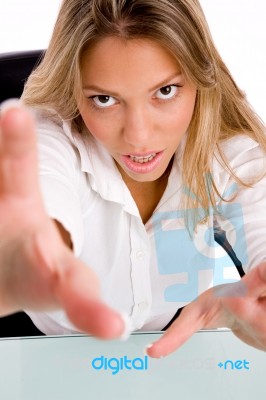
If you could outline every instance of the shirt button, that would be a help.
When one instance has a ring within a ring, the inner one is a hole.
[[[140,311],[145,311],[148,307],[148,302],[147,300],[139,303],[138,302],[138,307]]]
[[[136,252],[136,255],[137,259],[143,259],[145,255],[145,252],[142,250],[140,250]]]

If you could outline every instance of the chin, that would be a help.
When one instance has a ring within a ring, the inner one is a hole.
[[[141,183],[145,183],[154,182],[160,179],[164,173],[165,172],[159,173],[155,173],[137,174],[131,174],[125,171],[124,172],[127,176],[129,178],[137,182]]]

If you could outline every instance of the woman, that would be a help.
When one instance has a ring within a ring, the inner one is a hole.
[[[266,269],[263,241],[265,221],[265,129],[234,82],[213,44],[201,7],[196,0],[169,1],[123,0],[63,1],[50,44],[41,64],[28,80],[22,100],[35,114],[38,136],[40,164],[39,176],[44,206],[38,188],[36,174],[36,152],[30,142],[34,140],[30,117],[16,110],[9,111],[2,119],[2,132],[10,130],[17,137],[9,146],[23,166],[16,162],[11,176],[20,201],[12,203],[12,217],[21,223],[20,236],[11,242],[16,251],[6,251],[9,265],[21,274],[16,257],[31,267],[24,294],[13,303],[8,296],[8,307],[31,309],[29,315],[40,330],[48,334],[86,331],[105,338],[118,336],[124,328],[117,310],[130,318],[132,330],[160,330],[168,328],[164,336],[147,350],[150,356],[159,357],[169,354],[200,328],[227,326],[244,341],[260,349],[266,349],[265,309]],[[233,254],[239,259],[246,274],[238,283],[226,283],[214,253],[214,232],[225,234]],[[68,317],[61,311],[42,312],[50,306],[62,306]],[[19,118],[27,119],[20,129],[15,128]],[[19,144],[23,133],[29,136],[28,143]],[[98,300],[97,275],[103,302]],[[179,318],[177,310],[187,304]]]

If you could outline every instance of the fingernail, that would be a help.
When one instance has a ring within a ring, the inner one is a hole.
[[[147,352],[147,350],[153,347],[153,343],[148,345],[147,345],[144,350],[145,355],[148,355],[149,356]],[[165,356],[162,355],[158,357],[155,358],[160,359],[161,359]]]
[[[16,108],[21,108],[22,104],[20,100],[15,98],[10,99],[6,100],[0,104],[0,115],[3,116],[8,110]]]
[[[133,329],[132,326],[132,322],[130,318],[127,314],[123,312],[124,313],[120,313],[120,315],[122,319],[124,322],[124,330],[119,338],[122,341],[127,341]]]
[[[151,348],[153,345],[154,344],[151,344],[147,345],[144,349],[144,354],[147,355],[148,355],[147,350]]]

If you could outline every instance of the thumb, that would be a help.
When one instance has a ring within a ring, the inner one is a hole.
[[[69,252],[64,269],[65,271],[59,278],[55,293],[59,303],[66,313],[68,317],[74,325],[84,333],[89,333],[103,339],[110,339],[119,337],[124,335],[126,327],[122,315],[105,304],[100,298],[100,291],[98,279],[92,270],[86,266],[79,260],[75,258],[73,254]]]

